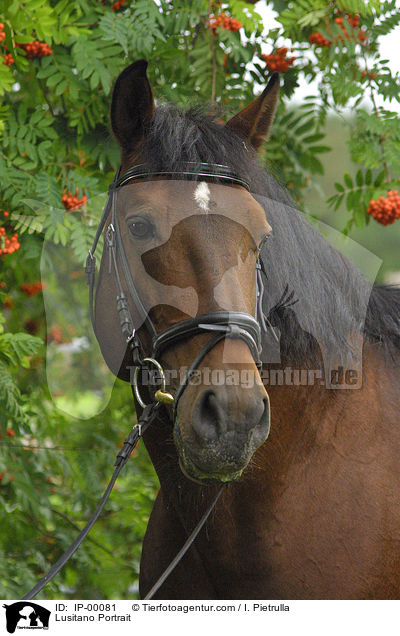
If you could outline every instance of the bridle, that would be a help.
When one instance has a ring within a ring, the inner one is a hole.
[[[179,401],[194,371],[198,368],[205,357],[218,343],[228,338],[243,340],[248,346],[257,367],[261,369],[261,333],[271,327],[263,312],[262,304],[264,289],[262,277],[263,267],[261,259],[257,259],[255,272],[256,294],[256,307],[255,316],[240,312],[218,311],[196,316],[176,323],[158,334],[138,294],[124,248],[117,211],[117,192],[124,186],[140,179],[156,178],[160,179],[201,180],[242,186],[250,192],[249,184],[226,166],[217,164],[188,162],[178,171],[152,171],[145,163],[129,169],[121,175],[119,169],[110,187],[107,201],[91,248],[87,257],[85,269],[89,292],[89,301],[91,321],[95,333],[95,321],[94,298],[96,267],[95,253],[100,237],[105,229],[105,247],[108,251],[108,273],[113,272],[117,290],[116,308],[123,337],[132,357],[133,372],[133,392],[143,411],[137,423],[130,432],[117,456],[114,473],[94,513],[76,539],[45,576],[22,598],[31,600],[56,575],[78,548],[100,515],[121,470],[129,458],[139,439],[154,420],[161,404],[171,404],[174,418]],[[198,352],[181,381],[174,395],[166,391],[165,374],[159,359],[166,348],[201,333],[209,333],[213,335]],[[208,508],[178,554],[147,595],[146,599],[152,598],[192,544],[208,518],[223,490],[221,486]],[[139,371],[147,366],[153,365],[158,372],[161,386],[154,394],[152,403],[146,404],[140,393],[138,379]],[[146,354],[134,325],[128,302],[129,297],[144,327],[151,336],[151,351]],[[120,261],[127,292],[124,287],[119,268]]]

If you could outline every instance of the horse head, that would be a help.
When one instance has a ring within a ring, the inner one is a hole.
[[[239,174],[228,179],[226,167],[220,165],[220,176],[212,145],[223,148],[232,161],[255,159],[265,140],[272,121],[279,90],[276,74],[257,99],[224,125],[210,118],[206,131],[193,115],[188,126],[175,127],[158,118],[144,61],[137,61],[122,72],[114,87],[111,109],[112,130],[121,148],[121,175],[132,173],[136,178],[116,190],[112,205],[115,216],[106,220],[105,247],[102,258],[96,293],[95,329],[105,360],[113,372],[125,381],[132,378],[131,354],[121,333],[115,301],[119,289],[129,288],[127,277],[132,277],[135,293],[140,300],[140,311],[131,294],[127,294],[129,310],[145,354],[150,355],[158,335],[182,324],[201,324],[197,331],[191,330],[186,338],[171,338],[164,344],[158,361],[168,373],[168,391],[176,403],[166,407],[173,425],[173,435],[182,471],[191,479],[229,481],[239,478],[256,450],[268,437],[270,422],[269,399],[260,377],[251,334],[257,327],[250,321],[257,311],[256,264],[262,244],[271,231],[263,208],[242,183]],[[216,327],[215,321],[226,314],[239,317],[236,332],[227,325]],[[112,247],[113,217],[119,225],[120,241],[115,251]],[[182,372],[192,366],[193,375],[182,383]],[[141,391],[151,399],[151,391],[141,386]],[[215,332],[221,336],[210,346]],[[123,267],[122,253],[130,273]],[[254,382],[244,382],[251,374]],[[155,330],[152,334],[148,328],[149,322]],[[209,321],[208,329],[201,326]]]

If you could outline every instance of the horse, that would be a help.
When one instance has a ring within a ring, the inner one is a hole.
[[[134,385],[135,406],[138,417],[155,392],[142,374],[132,373],[136,363],[119,326],[130,313],[144,354],[149,357],[155,338],[166,332],[180,338],[165,338],[157,362],[167,375],[157,416],[142,437],[161,484],[143,541],[140,571],[140,593],[143,598],[177,553],[222,484],[222,494],[200,534],[154,597],[167,599],[396,599],[400,589],[400,488],[399,477],[400,437],[399,414],[400,288],[371,285],[343,255],[332,247],[296,208],[286,189],[260,163],[279,97],[279,76],[274,73],[263,92],[225,124],[199,107],[184,109],[168,103],[155,106],[147,71],[147,61],[139,60],[127,67],[116,80],[111,101],[111,127],[122,153],[114,213],[110,210],[105,223],[104,246],[96,288],[94,326],[104,359],[115,375]],[[116,249],[113,234],[116,221],[120,228],[120,249]],[[227,313],[233,317],[231,326],[216,319]],[[181,368],[192,371],[182,382]]]

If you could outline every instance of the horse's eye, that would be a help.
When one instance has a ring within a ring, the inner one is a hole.
[[[151,221],[144,217],[131,217],[127,222],[129,229],[131,233],[135,238],[142,239],[146,239],[152,237],[154,233],[154,227]]]

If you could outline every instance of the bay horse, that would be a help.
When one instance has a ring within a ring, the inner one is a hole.
[[[127,294],[126,307],[135,320],[143,351],[149,356],[154,335],[147,329],[150,320],[157,335],[184,322],[228,312],[241,316],[242,337],[223,337],[209,347],[214,325],[163,344],[162,367],[171,372],[164,393],[169,394],[143,438],[161,484],[144,537],[140,573],[140,592],[143,598],[177,553],[222,483],[225,487],[215,509],[189,551],[155,595],[162,599],[394,599],[400,597],[400,366],[400,289],[370,285],[349,261],[329,245],[296,209],[286,190],[260,165],[257,158],[266,143],[278,99],[279,77],[273,74],[263,93],[225,124],[195,107],[185,111],[173,105],[155,105],[144,59],[125,68],[118,78],[112,94],[111,127],[121,149],[121,173],[135,179],[119,188],[115,212],[107,220],[95,302],[95,331],[108,367],[123,380],[132,381],[132,358],[120,328],[115,302],[119,289],[112,269],[116,266],[122,290],[127,288],[130,275],[147,317],[142,318],[131,294]],[[264,324],[261,336],[262,351],[278,347],[278,358],[264,356],[261,369],[251,345],[252,315]],[[185,382],[184,391],[174,370],[190,367],[201,351],[196,382]],[[141,378],[135,402],[138,416],[153,392]],[[118,219],[126,264],[112,246],[113,218]],[[359,372],[345,376],[350,386],[341,388],[338,374],[354,362]],[[237,383],[218,380],[237,370],[246,372]],[[334,363],[339,371],[322,381]],[[249,387],[243,378],[252,376],[256,380]],[[171,403],[179,390],[179,404]],[[218,381],[209,381],[214,370]]]

